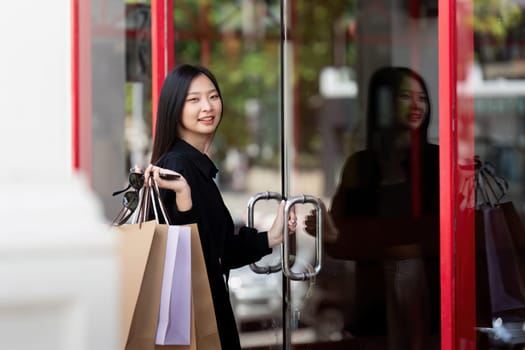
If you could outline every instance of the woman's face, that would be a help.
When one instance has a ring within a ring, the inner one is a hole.
[[[399,92],[395,99],[396,105],[396,124],[401,127],[406,129],[415,130],[421,126],[428,111],[427,96],[420,83],[413,77],[408,76],[402,79]]]
[[[214,133],[220,121],[222,112],[222,102],[218,92],[212,81],[205,74],[200,74],[194,78],[189,87],[182,112],[181,121],[181,125],[179,131],[181,138],[185,139],[204,136],[213,136]]]

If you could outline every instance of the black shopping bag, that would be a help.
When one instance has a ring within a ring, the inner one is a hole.
[[[475,175],[476,193],[476,271],[478,325],[491,325],[494,317],[525,311],[525,275],[524,270],[525,262],[519,252],[521,246],[525,247],[524,228],[512,202],[501,202],[508,189],[507,181],[495,175],[494,170],[489,164],[476,160],[476,171]]]
[[[497,314],[508,311],[521,309],[525,309],[525,294],[524,294],[522,273],[510,231],[512,231],[506,219],[505,212],[501,206],[478,208],[482,217],[482,227],[478,227],[479,232],[478,237],[483,238],[484,242],[486,259],[486,270],[492,314]],[[480,237],[482,233],[484,237]]]

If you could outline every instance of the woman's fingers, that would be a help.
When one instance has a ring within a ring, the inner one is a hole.
[[[306,232],[311,235],[315,235],[317,222],[317,218],[316,214],[314,210],[312,210],[305,218],[304,223]]]
[[[335,242],[338,238],[339,232],[330,215],[326,210],[326,208],[323,204],[321,207],[323,219],[323,228],[322,226],[323,234],[323,240],[327,242]],[[312,236],[316,236],[317,232],[317,213],[313,209],[305,218],[304,223],[305,227],[305,231]]]
[[[295,211],[295,207],[292,207],[290,211],[289,210],[288,224],[288,228],[291,234],[296,232],[297,224],[297,216]]]
[[[151,163],[150,165],[148,165],[144,171],[144,175],[145,181],[146,186],[149,186],[149,181],[150,177],[154,176],[154,167]]]
[[[172,170],[163,168],[150,164],[146,169],[144,173],[145,179],[153,178],[158,185],[160,187],[164,188],[168,188],[173,187],[171,181],[181,179],[182,177],[180,174]],[[177,175],[177,177],[170,176],[168,175]],[[167,174],[168,176],[164,176]]]
[[[269,246],[271,249],[282,242],[284,218],[284,211],[285,201],[283,200],[280,204],[275,218],[271,227],[268,232],[268,240]]]

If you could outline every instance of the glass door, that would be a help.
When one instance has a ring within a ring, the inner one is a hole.
[[[317,276],[302,279],[284,270],[283,294],[283,349],[440,349],[439,198],[438,75],[438,29],[437,2],[380,0],[376,1],[282,1],[282,42],[281,46],[283,181],[284,196],[297,201],[294,207],[302,224],[294,237],[294,252],[285,252],[283,265],[287,265],[287,257],[293,261],[291,270],[298,274],[316,271],[318,246],[317,213],[313,204],[300,202],[302,195],[318,198],[328,208],[322,224],[322,266]]]
[[[229,281],[230,295],[244,349],[439,349],[439,266],[438,107],[437,2],[396,0],[264,1],[212,1],[181,0],[173,2],[174,63],[200,63],[210,68],[219,80],[224,98],[224,118],[214,141],[213,158],[221,171],[218,182],[228,207],[239,225],[250,224],[262,230],[270,227],[280,197],[288,199],[287,210],[295,210],[299,219],[298,232],[287,237],[287,245],[253,265],[232,271]],[[253,211],[247,211],[247,203],[253,204]],[[326,215],[317,207],[326,206]]]
[[[525,341],[525,253],[523,242],[525,211],[523,192],[524,168],[523,142],[525,133],[523,119],[525,115],[525,2],[516,0],[476,1],[459,2],[455,4],[458,60],[453,83],[457,92],[458,118],[457,123],[458,155],[456,164],[458,184],[456,203],[457,243],[463,241],[463,247],[458,246],[464,257],[459,272],[469,263],[475,272],[475,313],[465,323],[467,327],[458,328],[458,343],[474,332],[470,325],[475,322],[476,349],[514,349],[523,348]],[[466,247],[464,241],[470,242],[470,247]],[[460,18],[472,19],[467,21]]]

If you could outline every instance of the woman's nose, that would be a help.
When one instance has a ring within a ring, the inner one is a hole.
[[[205,110],[210,110],[212,109],[212,105],[209,99],[205,98],[203,99],[202,100],[202,109]]]
[[[413,107],[422,108],[422,107],[424,103],[421,99],[420,97],[415,94],[412,94],[411,96],[411,100],[410,100],[412,108]]]

